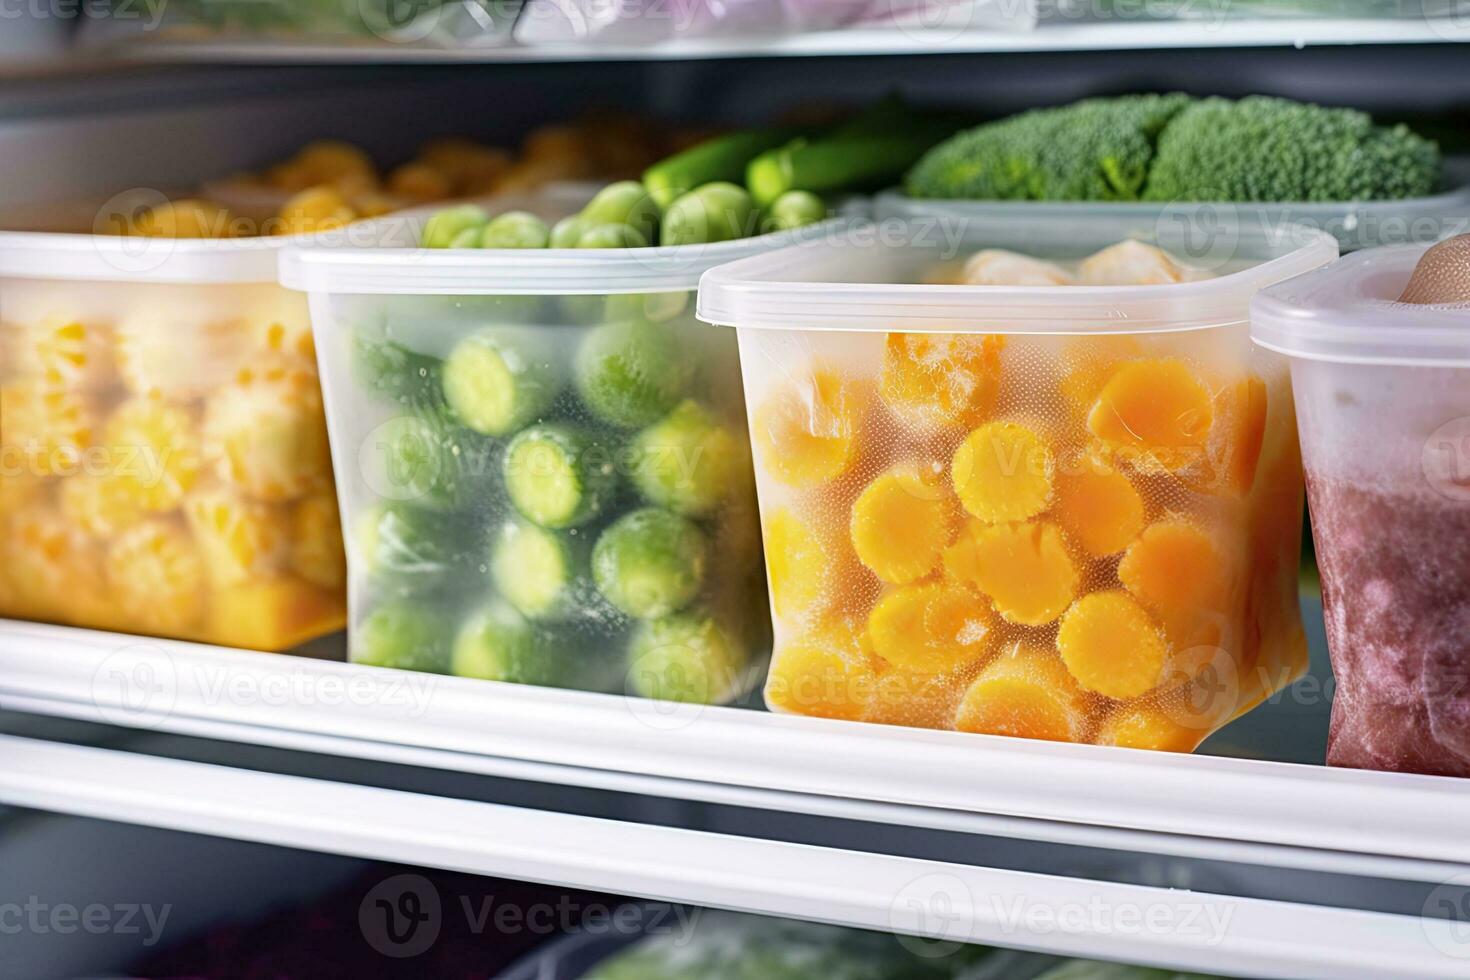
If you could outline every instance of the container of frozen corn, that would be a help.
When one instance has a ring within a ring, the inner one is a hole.
[[[276,254],[285,238],[218,239],[0,232],[0,616],[278,651],[341,628],[345,621],[345,566],[310,325],[304,300],[276,283]]]
[[[309,293],[348,542],[350,655],[354,662],[493,680],[707,703],[729,702],[744,693],[763,675],[770,630],[738,357],[733,333],[701,325],[692,314],[699,274],[715,264],[794,242],[792,232],[711,245],[631,248],[421,248],[412,217],[382,219],[376,246],[355,248],[292,248],[281,256],[282,282]],[[549,221],[572,214],[587,201],[553,201],[541,196],[516,205]]]
[[[1306,652],[1296,595],[1303,483],[1287,369],[1277,358],[1251,347],[1246,310],[1256,289],[1331,261],[1338,249],[1329,235],[1303,228],[1254,229],[1203,249],[1156,226],[1086,215],[1058,221],[888,222],[713,269],[700,282],[699,318],[737,328],[775,623],[774,656],[764,695],[773,711],[981,733],[1183,751],[1299,676]]]

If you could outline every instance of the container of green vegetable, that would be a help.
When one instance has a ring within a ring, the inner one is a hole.
[[[841,229],[841,220],[746,238],[717,233],[714,243],[647,246],[669,214],[628,181],[570,203],[556,191],[494,209],[471,205],[355,226],[347,243],[291,252],[280,265],[284,285],[309,293],[348,546],[351,659],[356,662],[493,680],[707,703],[736,701],[763,675],[770,627],[738,355],[733,334],[695,320],[693,293],[701,273],[714,265]]]

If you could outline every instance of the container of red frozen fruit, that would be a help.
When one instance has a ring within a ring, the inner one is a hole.
[[[1252,330],[1255,343],[1289,356],[1336,689],[1328,751],[1329,764],[1470,777],[1470,235],[1429,247],[1415,246],[1367,250],[1266,291],[1253,301]]]

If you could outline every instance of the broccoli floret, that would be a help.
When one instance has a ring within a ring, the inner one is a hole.
[[[1376,127],[1369,116],[1356,110],[1327,108],[1273,97],[1254,96],[1235,101],[1217,98],[1200,100],[1175,117],[1161,134],[1143,198],[1154,201],[1301,202],[1394,199],[1432,194],[1438,184],[1441,162],[1438,146],[1402,126]]]
[[[1160,130],[1191,101],[1189,95],[1177,94],[1088,99],[1068,106],[1034,110],[958,134],[928,152],[907,174],[906,187],[909,196],[946,199],[982,199],[1064,201],[1127,201],[1140,199]]]

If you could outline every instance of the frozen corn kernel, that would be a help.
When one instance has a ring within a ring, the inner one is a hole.
[[[1215,421],[1207,447],[1207,470],[1194,482],[1198,488],[1210,492],[1223,492],[1239,497],[1247,495],[1253,486],[1264,442],[1267,418],[1268,395],[1265,382],[1252,374],[1217,393],[1214,411]]]
[[[970,514],[988,523],[1026,520],[1046,510],[1052,501],[1055,461],[1052,450],[1035,430],[1019,423],[998,421],[986,424],[972,431],[955,453],[951,469],[953,484],[961,502]]]
[[[206,570],[189,532],[177,521],[161,518],[150,518],[125,532],[112,542],[105,559],[106,579],[122,613],[148,631],[174,635],[192,635],[203,614],[205,593],[201,586]]]
[[[1080,283],[1090,285],[1165,285],[1211,278],[1208,273],[1183,265],[1158,247],[1129,239],[1104,248],[1083,260],[1078,266],[1078,279]]]
[[[1203,383],[1183,362],[1175,359],[1149,359],[1128,362],[1114,372],[1100,392],[1087,417],[1088,429],[1110,449],[1120,451],[1138,465],[1178,472],[1200,460],[1213,422],[1213,399]]]
[[[1002,336],[896,333],[887,336],[879,385],[879,396],[896,417],[910,427],[926,432],[952,426],[972,427],[981,423],[994,407],[1000,384],[1000,355],[1005,343]]]
[[[84,473],[62,481],[58,491],[58,501],[62,514],[84,532],[95,538],[112,538],[140,520],[147,514],[146,502],[147,497],[131,479],[115,473]]]
[[[760,448],[763,467],[782,484],[798,487],[814,487],[830,481],[844,473],[855,459],[858,432],[866,412],[867,400],[856,385],[825,369],[817,369],[809,376],[771,396],[755,413],[753,430],[754,442]]]
[[[1076,682],[1051,650],[1018,644],[1004,652],[977,677],[964,693],[955,717],[955,728],[966,732],[1059,741],[1078,741],[1084,736],[1087,717],[1085,699]]]
[[[272,290],[272,295],[263,303],[252,319],[251,333],[258,348],[272,355],[298,359],[303,369],[316,371],[316,354],[305,294],[290,293],[284,290]]]
[[[453,181],[445,172],[425,162],[415,161],[401,165],[390,173],[387,184],[389,192],[413,202],[422,203],[444,200],[452,195],[454,188]]]
[[[112,332],[99,323],[87,324],[75,319],[49,318],[29,329],[34,349],[34,361],[46,386],[52,388],[95,390],[107,387],[114,380]]]
[[[294,506],[291,518],[291,544],[290,567],[299,576],[314,585],[331,592],[343,588],[346,578],[346,563],[339,511],[335,493],[323,491],[304,498]]]
[[[1090,556],[1099,558],[1117,554],[1138,536],[1144,526],[1145,510],[1143,500],[1127,476],[1102,461],[1083,456],[1071,471],[1060,475],[1056,482],[1056,519],[1071,538]]]
[[[132,234],[147,237],[189,239],[222,239],[236,236],[236,224],[229,212],[218,206],[202,200],[187,199],[165,203],[144,212],[134,221],[130,230]]]
[[[832,620],[793,642],[778,647],[765,689],[765,700],[772,709],[820,717],[856,720],[866,714],[877,678],[876,664],[868,650],[862,632],[846,620]]]
[[[117,408],[108,420],[104,434],[109,464],[109,473],[126,482],[129,491],[147,511],[164,511],[176,508],[197,483],[202,463],[195,412],[157,397],[138,397],[125,402]]]
[[[813,523],[804,520],[789,509],[783,508],[775,512],[766,523],[763,534],[769,584],[776,616],[783,620],[800,620],[826,607],[833,599],[834,582],[833,575],[840,562],[837,552],[841,544]]]
[[[973,585],[991,599],[997,611],[1006,621],[1025,626],[1043,626],[1056,620],[1071,604],[1078,589],[1078,572],[1059,527],[1047,522],[988,525],[977,521],[967,524],[956,542],[944,552],[943,563],[947,576]]]
[[[1220,551],[1211,535],[1200,526],[1181,520],[1169,520],[1150,525],[1128,548],[1119,565],[1118,576],[1126,589],[1157,614],[1162,616],[1195,610],[1220,610],[1224,603],[1228,585],[1227,571]]]
[[[308,234],[340,228],[356,220],[357,215],[340,190],[332,186],[325,185],[308,188],[294,195],[283,204],[278,215],[279,233],[287,235]]]
[[[939,475],[915,464],[900,464],[874,479],[862,492],[853,505],[850,523],[851,540],[859,560],[885,582],[903,584],[917,580],[933,571],[939,563],[942,551],[952,540],[956,511]]]
[[[1132,748],[1189,753],[1194,751],[1209,733],[1207,729],[1198,729],[1178,723],[1160,706],[1148,702],[1119,705],[1103,722],[1095,738],[1095,744]]]
[[[269,651],[289,649],[312,638],[345,625],[345,604],[335,597],[324,594],[303,581],[287,576],[257,581],[249,581],[220,590],[212,595],[204,633],[212,642]]]
[[[304,372],[275,367],[264,370],[243,369],[233,383],[211,397],[206,408],[202,434],[207,459],[217,477],[248,495],[269,502],[287,502],[325,485],[330,476],[330,459],[322,402],[315,378]]]
[[[993,613],[987,600],[964,585],[951,581],[938,581],[905,586],[888,594],[872,610],[868,619],[868,636],[875,654],[896,667],[915,672],[947,673],[983,658],[989,649],[994,623]]]
[[[924,728],[953,729],[956,708],[974,673],[973,666],[946,673],[937,673],[889,665],[878,673],[873,683],[864,720],[876,723]]]
[[[191,494],[184,502],[184,512],[204,562],[210,582],[216,587],[230,586],[272,575],[285,565],[289,551],[290,529],[286,513],[278,507],[244,499],[226,489],[212,488]]]
[[[1126,592],[1115,590],[1090,594],[1077,600],[1062,618],[1057,637],[1057,648],[1068,670],[1083,688],[1112,698],[1125,699],[1139,696],[1153,690],[1160,682],[1168,648],[1161,630],[1145,610]]]
[[[96,402],[84,393],[48,388],[32,383],[0,384],[0,452],[6,469],[33,477],[67,475],[78,471],[88,450],[96,443],[99,425]]]
[[[1026,286],[1062,286],[1072,284],[1073,278],[1067,271],[1054,263],[1018,253],[1000,249],[986,249],[973,254],[964,264],[961,281],[970,285]]]

